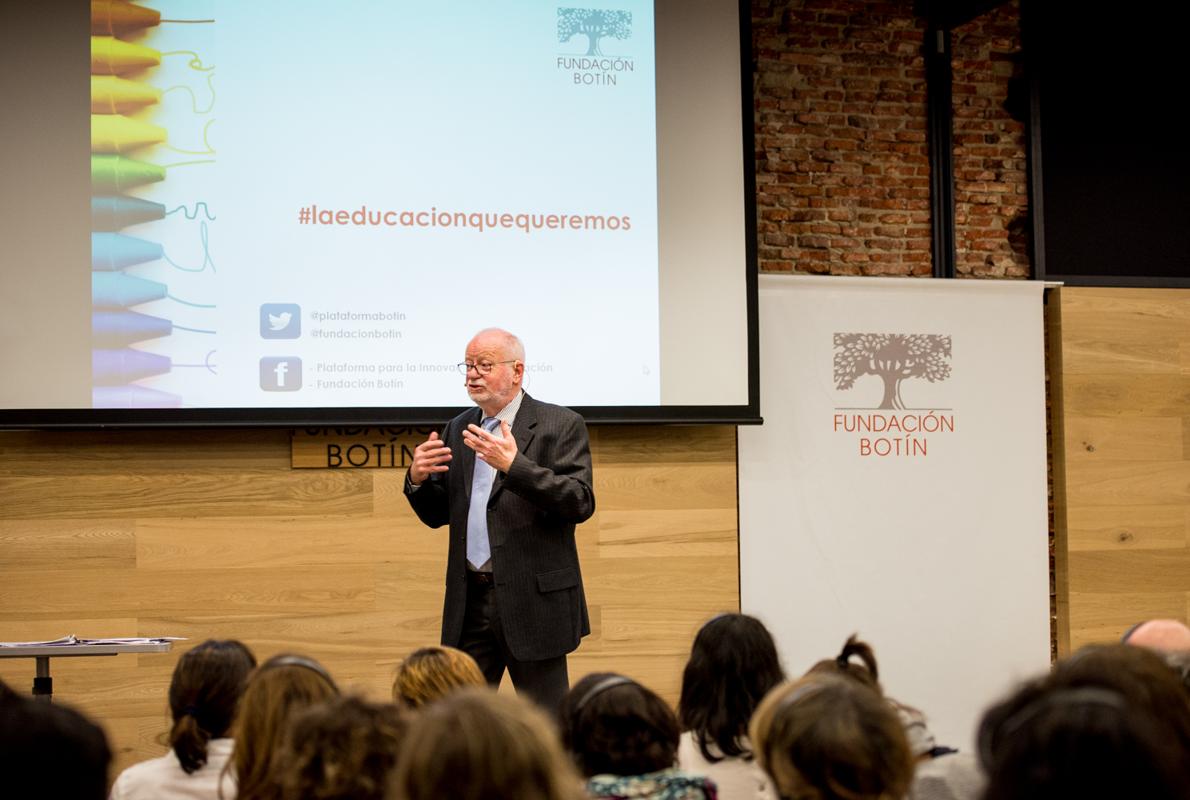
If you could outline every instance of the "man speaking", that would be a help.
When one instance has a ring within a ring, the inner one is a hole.
[[[516,688],[553,712],[568,689],[566,656],[590,630],[575,541],[575,526],[591,517],[595,507],[588,437],[583,419],[571,410],[532,399],[522,389],[525,361],[523,345],[515,335],[501,329],[485,329],[471,339],[460,367],[468,394],[478,407],[462,413],[416,448],[404,491],[416,515],[431,528],[449,524],[450,534],[441,643],[459,648],[474,656],[490,685],[499,685],[506,667]]]

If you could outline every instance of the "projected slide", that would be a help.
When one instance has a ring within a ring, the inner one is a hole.
[[[91,3],[92,406],[99,408],[450,406],[467,402],[456,364],[470,335],[485,326],[504,326],[522,335],[528,352],[527,389],[556,403],[655,406],[660,397],[656,113],[652,3],[621,0],[609,5],[525,2],[189,2]]]

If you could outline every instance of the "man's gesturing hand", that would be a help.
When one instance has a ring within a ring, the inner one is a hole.
[[[472,423],[462,434],[465,444],[476,452],[476,457],[501,472],[508,472],[517,453],[517,444],[511,433],[509,423],[501,420],[501,438]]]
[[[451,450],[440,439],[437,432],[431,432],[428,439],[415,449],[413,461],[409,471],[410,482],[418,486],[434,473],[446,472],[449,468],[447,463],[452,459]]]

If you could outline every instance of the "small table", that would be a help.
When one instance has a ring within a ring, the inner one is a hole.
[[[125,653],[164,653],[171,649],[172,641],[159,641],[120,643],[109,642],[90,644],[86,643],[68,644],[26,645],[7,647],[0,647],[0,658],[35,658],[36,664],[32,693],[36,699],[51,703],[53,685],[50,673],[50,657],[114,656]]]

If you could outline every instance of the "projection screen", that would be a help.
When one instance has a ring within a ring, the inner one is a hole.
[[[518,333],[526,347],[526,391],[578,409],[593,421],[757,422],[758,414],[751,84],[747,3],[619,0],[610,3],[294,1],[109,0],[57,6],[53,19],[29,4],[9,10],[0,50],[6,112],[0,120],[5,178],[0,188],[3,290],[0,307],[0,427],[438,422],[467,402],[457,364],[472,333],[494,325]]]

